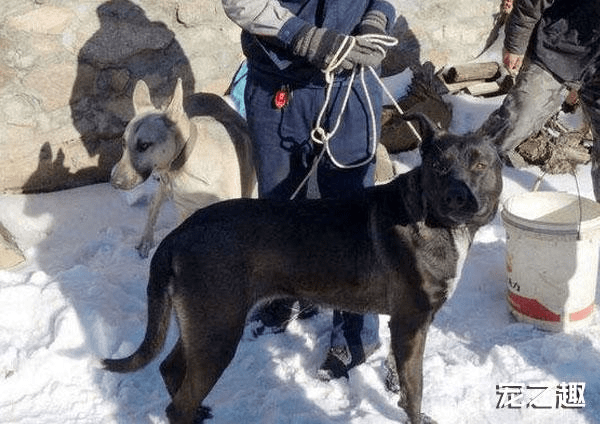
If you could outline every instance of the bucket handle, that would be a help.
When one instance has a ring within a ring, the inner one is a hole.
[[[568,173],[574,177],[577,192],[578,204],[578,211],[579,215],[577,229],[577,240],[581,240],[581,225],[583,217],[582,208],[583,210],[580,188],[577,176],[574,170],[572,170]],[[532,192],[537,192],[543,180],[547,173],[547,171],[543,171],[537,178],[533,185],[531,189]]]

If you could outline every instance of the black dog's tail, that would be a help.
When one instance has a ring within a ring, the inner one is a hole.
[[[170,319],[172,302],[168,290],[168,286],[172,273],[169,258],[162,253],[166,250],[159,248],[151,260],[150,275],[147,292],[148,301],[148,317],[146,333],[143,341],[136,351],[128,357],[120,359],[103,359],[104,368],[110,371],[123,373],[139,370],[152,361],[161,351],[165,341]]]

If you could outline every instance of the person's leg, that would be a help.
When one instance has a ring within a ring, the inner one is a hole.
[[[591,128],[593,139],[593,144],[591,154],[591,171],[594,194],[596,201],[600,202],[600,70],[588,80],[582,87],[580,93],[580,98],[583,110],[589,121]]]
[[[312,147],[308,140],[311,120],[305,118],[306,103],[312,101],[311,91],[298,90],[293,93],[293,99],[288,106],[278,109],[273,106],[273,97],[283,83],[276,81],[272,76],[261,74],[250,67],[245,94],[245,102],[248,125],[253,145],[253,157],[257,175],[259,198],[265,198],[287,200],[291,197],[308,172],[312,162],[313,154]],[[273,333],[282,332],[293,317],[308,318],[316,313],[316,309],[304,301],[300,301],[299,310],[295,312],[296,299],[276,299],[265,304],[258,308],[249,320],[257,322],[252,332],[257,336],[266,332]],[[307,187],[304,187],[295,198],[300,199],[306,197]]]
[[[481,135],[493,138],[499,147],[499,151],[504,160],[516,167],[526,166],[523,159],[514,149],[529,137],[537,133],[552,115],[559,111],[561,105],[567,94],[567,89],[547,71],[538,65],[530,63],[524,65],[518,76],[515,84],[507,94],[500,108],[491,114],[478,131]]]
[[[378,140],[381,132],[382,90],[379,84],[371,74],[367,72],[365,78],[367,93],[357,77],[354,82],[352,90],[338,128],[329,143],[330,156],[326,154],[319,167],[317,178],[321,197],[328,198],[354,197],[361,194],[365,187],[373,186],[375,179],[375,152],[374,139]],[[332,91],[332,99],[333,107],[324,123],[326,129],[331,130],[337,122],[348,85],[341,84]],[[350,169],[342,169],[335,164],[336,162],[344,166],[350,166]],[[371,105],[367,100],[367,94],[371,100]],[[364,165],[357,167],[358,163]]]
[[[365,314],[365,315],[334,310],[333,315],[333,326],[330,341],[330,346],[325,359],[318,371],[318,377],[325,381],[342,377],[348,378],[348,371],[352,368],[363,363],[380,346],[379,331],[379,318],[377,314]]]
[[[312,147],[308,141],[309,123],[303,117],[302,110],[304,101],[302,93],[293,93],[293,99],[288,106],[278,109],[273,106],[273,98],[276,92],[284,83],[278,82],[270,75],[262,74],[250,68],[245,93],[245,104],[247,112],[247,122],[253,145],[253,157],[257,175],[259,197],[284,200],[289,199],[308,171],[312,160]],[[301,195],[297,198],[305,197]]]
[[[348,377],[348,370],[364,362],[368,356],[379,347],[379,324],[378,315],[374,314],[363,315],[335,310],[334,313],[330,347],[325,360],[318,371],[319,378],[326,380],[342,377]],[[345,165],[360,163],[370,158],[374,154],[370,138],[380,133],[381,105],[381,90],[369,74],[370,79],[368,89],[373,100],[372,108],[368,106],[363,89],[359,86],[349,98],[346,112],[342,117],[342,123],[330,143],[330,150],[335,159]],[[350,169],[340,169],[333,164],[331,158],[325,156],[318,170],[318,187],[323,198],[361,197],[364,188],[374,184],[375,162],[374,158],[364,165]],[[340,87],[341,93],[337,91],[336,106],[340,103],[339,99],[343,93],[344,87]],[[337,111],[334,107],[334,113],[330,116],[332,121],[337,118]],[[334,122],[326,122],[330,129]],[[371,123],[375,122],[375,129]]]

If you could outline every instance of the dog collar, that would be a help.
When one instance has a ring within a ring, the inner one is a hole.
[[[170,169],[175,170],[180,169],[185,163],[187,159],[190,155],[195,145],[197,137],[197,129],[195,125],[191,125],[189,138],[184,142],[181,150],[171,164]]]

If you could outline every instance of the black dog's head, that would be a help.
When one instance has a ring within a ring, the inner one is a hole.
[[[501,162],[496,149],[491,140],[483,139],[472,133],[464,135],[453,135],[438,129],[425,115],[416,114],[404,117],[408,120],[418,120],[423,134],[420,148],[422,157],[421,174],[422,193],[427,210],[427,218],[442,225],[471,224],[479,226],[484,225],[490,221],[496,213],[502,188]]]

